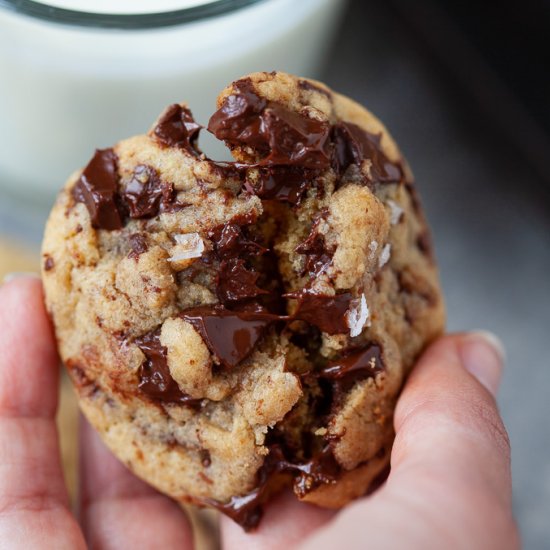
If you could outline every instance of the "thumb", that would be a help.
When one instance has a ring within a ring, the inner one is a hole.
[[[443,337],[432,345],[424,354],[413,371],[398,402],[395,414],[396,437],[392,453],[392,471],[385,486],[370,498],[358,501],[347,508],[317,536],[321,548],[327,548],[345,533],[349,548],[361,547],[368,532],[372,548],[424,548],[513,549],[520,546],[511,510],[511,485],[509,440],[498,411],[494,396],[500,381],[503,358],[502,348],[494,336],[483,333],[470,333]]]

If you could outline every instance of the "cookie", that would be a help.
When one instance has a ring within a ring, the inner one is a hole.
[[[423,348],[444,330],[444,308],[428,229],[407,164],[384,126],[361,106],[317,82],[279,73],[254,73],[233,83],[221,93],[207,129],[230,148],[234,162],[215,162],[200,151],[198,126],[186,104],[169,106],[147,134],[127,139],[108,149],[97,150],[87,166],[71,176],[58,198],[47,224],[43,246],[43,275],[47,306],[55,327],[60,353],[75,386],[83,412],[118,458],[140,477],[176,500],[217,508],[250,530],[259,523],[262,503],[288,485],[300,500],[335,509],[377,487],[387,474],[393,436],[391,415],[404,380]]]

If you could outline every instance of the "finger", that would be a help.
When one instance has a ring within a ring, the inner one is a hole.
[[[337,519],[307,542],[305,548],[331,548],[345,532],[350,548],[359,547],[368,532],[368,541],[374,547],[402,547],[405,540],[407,548],[441,548],[506,549],[519,547],[517,532],[511,510],[510,453],[508,439],[492,393],[498,386],[502,369],[502,354],[494,339],[482,334],[465,334],[442,338],[427,351],[416,366],[402,393],[395,412],[396,438],[392,453],[392,471],[385,487],[371,498],[358,501],[342,512]]]
[[[224,549],[233,550],[273,550],[294,548],[310,534],[333,517],[334,511],[323,509],[307,504],[299,502],[289,490],[280,495],[266,507],[264,514],[257,531],[248,534],[240,526],[224,515],[221,520],[221,532]]]
[[[0,287],[0,529],[0,540],[13,542],[12,548],[32,548],[45,547],[45,541],[55,548],[83,548],[84,544],[79,528],[68,508],[68,494],[63,480],[55,418],[58,390],[58,362],[53,335],[44,307],[40,281],[32,276],[16,279]]]
[[[193,545],[192,531],[188,519],[177,504],[137,478],[121,463],[112,454],[104,445],[97,434],[82,417],[80,439],[80,518],[89,547],[102,549],[139,548],[192,549]]]

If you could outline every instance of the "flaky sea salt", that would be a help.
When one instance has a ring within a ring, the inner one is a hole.
[[[391,244],[387,243],[383,248],[380,254],[378,262],[379,268],[381,268],[389,261],[391,253]]]
[[[174,262],[200,257],[204,251],[205,248],[204,243],[198,233],[191,233],[187,234],[175,234],[174,238],[177,244],[173,249],[169,261]]]
[[[388,199],[387,203],[390,209],[390,221],[391,225],[395,225],[399,223],[401,217],[404,211],[402,207],[398,205],[394,200]]]
[[[373,241],[370,242],[369,247],[369,259],[372,260],[375,256],[376,252],[378,248],[378,242],[373,240]]]
[[[346,313],[346,323],[350,330],[350,336],[353,337],[358,336],[366,325],[369,319],[369,311],[365,296],[363,293],[360,299],[356,299],[351,301],[349,310]]]

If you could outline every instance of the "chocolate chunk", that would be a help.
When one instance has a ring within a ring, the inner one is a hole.
[[[332,335],[342,333],[349,333],[349,328],[346,321],[345,315],[350,306],[352,297],[351,293],[345,293],[333,296],[316,293],[308,289],[304,289],[297,292],[287,294],[286,297],[293,298],[298,300],[298,306],[292,318],[304,321],[316,326],[322,331]]]
[[[148,247],[147,240],[144,234],[138,233],[130,235],[129,239],[130,245],[130,251],[128,257],[138,261],[139,256],[147,251]]]
[[[268,168],[261,168],[259,171],[259,180],[256,186],[247,185],[248,190],[264,200],[276,200],[289,203],[293,205],[299,204],[307,190],[317,183],[317,179],[320,175],[320,171],[314,170],[308,170],[301,167],[291,166],[273,166]]]
[[[403,178],[403,171],[400,165],[390,161],[381,148],[381,134],[375,135],[364,130],[357,125],[349,122],[339,122],[332,127],[331,135],[334,146],[333,167],[338,173],[342,173],[352,164],[360,164],[365,159],[369,159],[372,163],[370,171],[370,182],[400,182]]]
[[[182,392],[170,373],[167,361],[167,349],[160,342],[160,330],[156,330],[139,338],[134,341],[144,354],[146,359],[138,370],[139,382],[138,386],[140,390],[153,400],[169,403],[176,403],[194,407],[200,406],[202,400],[193,398]]]
[[[374,377],[379,373],[385,370],[382,358],[381,349],[379,345],[373,344],[359,351],[350,352],[343,356],[339,359],[331,362],[317,374],[320,378],[329,379],[332,383],[336,395],[346,393],[351,389],[356,382],[370,377]]]
[[[225,140],[231,143],[252,145],[262,152],[267,152],[267,144],[260,129],[261,123],[260,115],[267,105],[267,101],[258,95],[249,79],[243,79],[234,84],[235,92],[226,97],[221,108],[212,115],[208,124],[208,130],[219,139]]]
[[[180,314],[181,318],[193,325],[196,330],[200,333],[204,341],[210,350],[219,360],[224,367],[231,368],[237,365],[249,355],[270,324],[278,320],[279,316],[261,311],[231,311],[219,305],[212,306],[202,306],[185,310]]]
[[[44,271],[49,271],[53,269],[55,265],[55,263],[52,257],[48,255],[45,255],[44,266]]]
[[[178,104],[172,104],[164,113],[153,130],[153,134],[160,143],[169,147],[176,147],[184,149],[194,154],[198,154],[197,142],[201,126],[195,122],[189,109]]]
[[[212,499],[205,499],[201,502],[215,508],[229,517],[242,526],[245,531],[250,531],[257,526],[263,514],[262,505],[268,497],[270,485],[278,474],[289,474],[295,477],[294,490],[301,497],[323,484],[335,482],[342,470],[334,458],[332,451],[328,444],[316,457],[302,463],[291,462],[286,459],[280,445],[272,445],[264,463],[257,473],[256,487],[246,495],[232,497],[227,503],[221,503]]]
[[[99,229],[114,230],[122,228],[123,224],[117,203],[117,188],[118,184],[117,157],[113,149],[97,150],[73,188],[72,194],[75,201],[84,203],[90,215],[92,226]]]
[[[259,165],[263,166],[284,165],[296,165],[304,168],[321,169],[330,167],[330,125],[326,122],[316,120],[292,111],[277,103],[266,101],[257,94],[250,80],[242,80],[234,84],[235,91],[225,99],[223,105],[210,119],[208,128],[218,139],[222,139],[233,145],[248,145],[254,147],[260,155],[264,156]]]
[[[324,95],[331,100],[332,96],[330,91],[325,88],[320,86],[313,82],[308,80],[298,80],[298,86],[303,90],[316,92]]]
[[[217,278],[217,286],[216,291],[220,302],[224,303],[237,301],[245,299],[253,298],[262,294],[267,294],[267,291],[260,289],[256,284],[260,273],[246,268],[244,260],[234,258],[229,260],[225,260],[221,262]]]
[[[432,240],[431,235],[429,229],[425,228],[423,231],[418,234],[416,241],[417,248],[426,256],[433,262],[434,257]]]
[[[256,255],[264,253],[267,250],[255,242],[249,239],[244,235],[243,230],[240,226],[234,223],[230,223],[219,226],[208,233],[209,238],[212,240],[216,254],[221,259],[228,259],[244,255]]]
[[[309,234],[307,238],[294,249],[297,253],[306,255],[305,266],[305,270],[312,275],[316,276],[325,271],[332,261],[334,250],[329,250],[326,245],[324,235],[318,232],[318,228],[321,221],[329,213],[325,208],[320,214],[313,224]]]
[[[152,217],[158,215],[161,201],[171,202],[173,190],[171,185],[167,185],[162,183],[157,171],[149,165],[138,165],[135,169],[132,178],[123,192],[122,196],[129,210],[130,218],[141,218]]]

